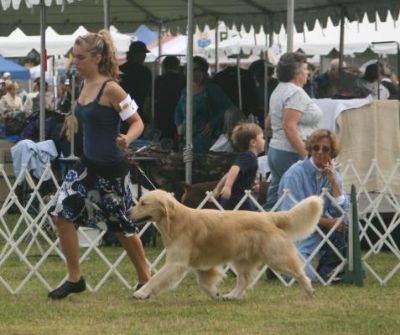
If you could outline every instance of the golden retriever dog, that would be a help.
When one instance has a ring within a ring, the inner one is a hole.
[[[313,291],[310,279],[305,275],[302,262],[292,241],[307,238],[314,230],[322,213],[322,200],[316,196],[309,197],[298,204],[289,211],[273,213],[269,212],[235,211],[222,211],[210,209],[192,209],[181,204],[170,194],[161,190],[154,190],[142,196],[138,204],[130,210],[131,217],[138,222],[151,221],[155,222],[159,230],[167,252],[165,265],[140,289],[133,294],[136,299],[145,299],[165,289],[176,286],[189,269],[197,272],[198,282],[202,289],[214,299],[219,297],[217,285],[224,276],[222,266],[227,263],[231,263],[237,272],[237,283],[235,288],[229,293],[223,296],[224,300],[228,300],[240,298],[251,283],[260,265],[265,263],[278,272],[286,273],[296,278],[308,294],[312,295]]]

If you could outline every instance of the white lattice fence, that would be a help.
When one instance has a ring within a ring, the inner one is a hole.
[[[396,159],[396,164],[389,169],[387,167],[383,169],[376,160],[372,160],[371,164],[367,170],[361,174],[355,166],[354,162],[350,161],[341,169],[348,187],[351,182],[357,187],[357,200],[359,208],[359,216],[360,238],[363,246],[366,251],[362,256],[363,266],[369,274],[382,285],[386,284],[389,281],[399,272],[400,264],[400,254],[399,250],[400,238],[400,159]],[[390,260],[390,269],[380,269],[379,265],[375,263],[376,255],[384,251]]]
[[[36,280],[49,290],[57,286],[66,279],[64,259],[51,220],[47,214],[50,196],[43,189],[51,189],[53,194],[59,187],[57,180],[49,166],[47,171],[51,178],[45,182],[45,174],[38,180],[32,177],[24,166],[19,175],[13,183],[0,164],[0,174],[8,190],[8,194],[0,209],[0,282],[10,293],[15,294],[19,292],[32,281]],[[360,203],[360,219],[361,239],[368,247],[362,258],[365,269],[381,284],[385,284],[399,271],[400,263],[399,249],[392,232],[399,228],[400,216],[399,197],[390,186],[399,174],[399,162],[388,175],[383,174],[376,162],[372,162],[370,171],[362,177],[350,162],[340,170],[345,177],[352,176],[356,181],[358,202]],[[91,243],[85,248],[81,248],[80,264],[86,268],[91,277],[86,277],[89,291],[96,291],[108,283],[112,277],[125,287],[131,289],[135,283],[133,269],[125,252],[120,248],[108,248],[100,244],[105,231],[99,232],[94,238],[86,235],[84,230],[79,232]],[[347,265],[347,260],[335,247],[328,238],[336,227],[344,221],[347,214],[342,212],[342,217],[330,231],[325,234],[321,229],[317,228],[322,240],[309,258],[305,260],[306,264],[314,264],[318,257],[318,253],[324,245],[328,245],[341,260],[340,264],[325,282],[314,269],[313,271],[323,285],[329,285],[333,279]],[[384,250],[393,257],[393,266],[388,273],[379,273],[374,264],[373,257]],[[379,192],[372,193],[366,186],[373,173],[380,178],[384,186]],[[156,273],[164,260],[165,249],[158,254],[152,256],[150,263],[152,271]],[[248,198],[262,212],[262,207],[251,192],[247,191],[237,208]],[[200,209],[209,201],[213,202],[219,209],[224,210],[209,191],[199,206]],[[292,285],[295,280],[276,273],[279,280],[286,286]],[[268,267],[263,266],[252,284],[255,285],[263,276]],[[99,260],[101,265],[94,268],[89,267],[95,257]],[[273,210],[283,201],[284,197],[292,197],[290,192],[286,191]],[[389,221],[384,216],[382,205],[392,216]],[[335,199],[325,190],[320,196],[328,196],[335,204]],[[141,229],[141,235],[153,224],[149,222]],[[62,274],[55,282],[54,272]],[[14,269],[22,266],[18,273],[14,273]],[[376,235],[372,239],[371,234]],[[230,269],[228,264],[226,270]]]

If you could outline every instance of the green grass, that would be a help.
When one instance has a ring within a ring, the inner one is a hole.
[[[400,295],[400,276],[398,272],[386,286],[380,286],[369,274],[363,287],[341,285],[326,287],[317,284],[315,298],[309,298],[297,284],[288,288],[276,281],[266,280],[264,276],[260,281],[242,300],[233,302],[213,301],[198,288],[194,275],[189,275],[175,291],[170,291],[145,301],[137,301],[131,298],[133,293],[123,286],[119,280],[113,275],[110,280],[95,293],[87,292],[70,296],[62,301],[48,301],[47,290],[35,277],[17,294],[12,296],[0,282],[0,335],[72,334],[232,334],[318,334],[322,335],[349,334],[398,334],[400,327],[399,307]],[[16,287],[26,275],[27,268],[14,253],[0,268],[0,276]],[[65,275],[64,263],[57,257],[50,256],[38,270],[55,288]],[[93,253],[82,265],[82,270],[87,280],[93,287],[107,271],[107,267],[99,257]],[[367,261],[382,276],[390,271],[398,261],[393,255],[382,253],[371,258]],[[126,258],[118,268],[132,286],[135,282],[135,272]],[[116,247],[102,247],[101,250],[111,259],[115,260],[122,251]],[[235,285],[235,279],[230,276],[221,284],[221,293],[226,293]],[[146,248],[146,255],[150,260],[154,260],[161,248]],[[35,265],[40,258],[37,248],[33,248],[28,259]],[[4,242],[0,240],[0,250]]]
[[[268,281],[263,278],[242,300],[233,302],[213,301],[198,289],[193,275],[189,275],[177,290],[163,293],[159,296],[146,301],[137,301],[131,298],[132,292],[122,286],[119,281],[114,277],[96,293],[87,292],[69,297],[62,301],[49,301],[46,296],[47,290],[36,279],[32,279],[17,295],[11,295],[4,286],[0,286],[0,334],[175,334],[396,334],[400,328],[400,320],[398,310],[400,295],[398,275],[383,287],[368,277],[364,287],[341,285],[326,287],[316,285],[316,296],[310,300],[297,284],[288,288],[275,281]],[[41,273],[50,279],[53,286],[57,285],[65,273],[64,265],[58,258],[52,257],[40,269]],[[92,256],[81,266],[90,284],[98,281],[106,268],[98,257]],[[18,282],[27,269],[15,257],[0,268],[2,277]],[[382,254],[370,260],[373,265],[378,265],[383,270],[392,266],[393,256]],[[134,284],[134,272],[129,263],[124,261],[119,269],[125,277],[131,277]],[[234,286],[234,278],[228,277],[221,286],[222,293],[228,292]],[[117,256],[121,250],[117,248],[102,248],[109,257]],[[159,250],[147,249],[148,258],[153,258]]]

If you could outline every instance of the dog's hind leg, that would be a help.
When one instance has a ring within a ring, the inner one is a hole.
[[[223,296],[223,300],[231,300],[240,298],[251,283],[252,279],[253,279],[257,269],[257,264],[253,263],[249,263],[249,261],[239,261],[232,263],[237,272],[238,273],[237,278],[237,283],[235,288],[229,293]]]
[[[219,295],[217,286],[220,281],[225,277],[225,273],[223,271],[222,267],[217,266],[219,267],[214,267],[208,270],[197,270],[198,282],[201,288],[209,295],[214,299],[218,299]]]
[[[311,296],[313,296],[314,290],[311,284],[311,280],[307,277],[304,271],[302,262],[294,247],[286,253],[280,255],[278,259],[271,260],[267,263],[273,269],[278,272],[285,273],[291,275],[297,279],[297,280],[302,286],[307,293]]]
[[[175,285],[182,277],[187,269],[187,265],[180,263],[166,263],[144,286],[132,295],[137,299],[146,299],[153,295],[158,293],[163,290],[171,287]]]

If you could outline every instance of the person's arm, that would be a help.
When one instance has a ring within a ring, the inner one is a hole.
[[[27,94],[25,102],[23,106],[23,111],[26,113],[30,113],[32,112],[33,102],[32,104],[32,99]]]
[[[219,196],[222,189],[225,183],[227,175],[227,172],[219,181],[213,190],[213,195],[214,197],[218,197]]]
[[[272,123],[270,114],[265,118],[264,125],[265,129],[270,130],[272,130]]]
[[[135,113],[125,120],[129,124],[129,128],[126,134],[119,134],[116,140],[117,145],[121,148],[124,149],[128,147],[130,143],[136,139],[142,134],[144,127],[142,120],[136,110]],[[121,111],[120,103],[126,99],[128,95],[118,84],[114,82],[109,82],[106,87],[104,94],[109,100],[109,102],[114,109],[119,112]]]
[[[229,199],[231,195],[232,187],[240,171],[240,167],[236,165],[233,165],[227,173],[225,182],[221,192],[221,197],[227,199]]]
[[[186,102],[186,93],[183,89],[182,91],[175,110],[174,117],[175,125],[177,129],[178,136],[180,137],[182,136],[184,131],[183,126],[184,114],[186,110],[185,106]]]
[[[283,122],[283,129],[287,138],[292,145],[296,150],[299,155],[303,158],[307,156],[307,150],[298,130],[298,124],[302,114],[301,112],[294,109],[286,108],[284,109]]]

